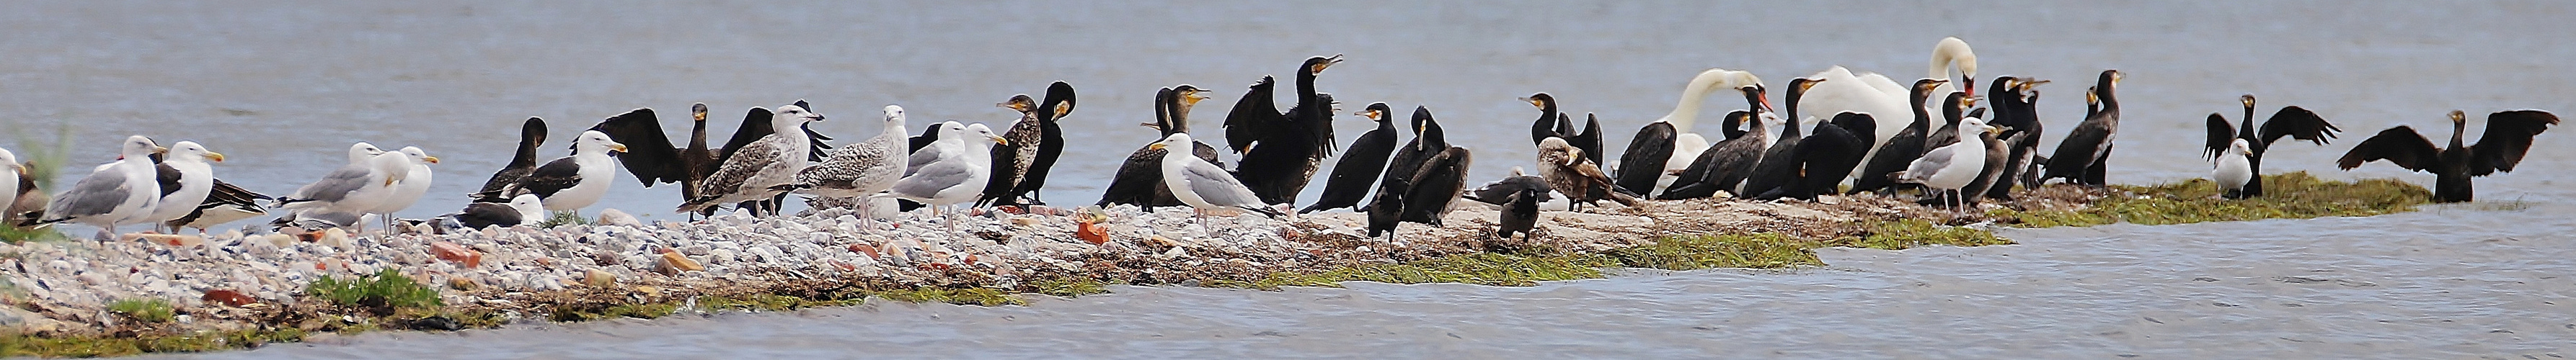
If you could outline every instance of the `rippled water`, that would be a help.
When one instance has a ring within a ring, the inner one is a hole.
[[[845,141],[871,136],[876,105],[902,103],[916,120],[1008,121],[1014,114],[989,104],[1064,79],[1082,90],[1083,107],[1065,121],[1072,146],[1046,195],[1056,203],[1089,203],[1123,154],[1153,137],[1142,127],[1152,89],[1186,82],[1223,91],[1196,116],[1208,135],[1243,86],[1262,74],[1286,74],[1306,55],[1349,54],[1318,83],[1354,109],[1371,102],[1430,106],[1477,157],[1471,177],[1489,180],[1531,157],[1519,130],[1536,112],[1512,98],[1547,90],[1571,111],[1600,113],[1618,148],[1634,128],[1669,111],[1680,82],[1708,66],[1750,70],[1775,83],[1837,63],[1906,79],[1918,75],[1933,40],[1955,34],[1976,46],[1983,76],[2018,74],[2060,81],[2041,88],[2043,120],[2062,133],[2082,113],[2078,92],[2097,70],[2121,68],[2125,125],[2112,181],[2139,184],[2203,176],[2209,166],[2197,157],[2202,115],[2237,112],[2236,94],[2315,109],[2348,131],[2335,145],[2274,147],[2267,171],[2314,170],[2327,177],[2432,178],[2377,164],[2346,173],[2329,165],[2349,145],[2388,125],[2412,124],[2437,137],[2451,108],[2478,114],[2511,108],[2576,109],[2569,3],[2127,2],[1957,4],[1624,2],[1620,3],[698,3],[556,2],[495,4],[25,2],[0,15],[0,131],[0,146],[18,150],[59,123],[76,124],[76,165],[106,161],[120,134],[199,141],[231,157],[218,174],[257,191],[284,193],[337,165],[348,141],[420,146],[447,160],[433,194],[462,194],[506,160],[517,120],[545,116],[559,135],[545,156],[557,156],[570,132],[635,106],[676,114],[694,101],[720,108],[713,127],[729,132],[741,109],[808,98],[833,119],[816,127]],[[2433,357],[2561,353],[2576,335],[2566,304],[2575,270],[2565,216],[2576,194],[2553,184],[2576,171],[2576,146],[2558,132],[2543,136],[2519,172],[2481,180],[2481,203],[2375,218],[2005,231],[2024,245],[1899,251],[1825,250],[1829,268],[1781,272],[1713,271],[1646,274],[1518,288],[1372,285],[1279,292],[1122,288],[1115,294],[1002,309],[900,304],[807,312],[440,334],[368,334],[349,344],[291,345],[215,357],[628,357],[682,354],[977,357],[1062,354],[1111,357],[1568,355],[1634,357],[1768,356],[2087,357],[2127,354],[2188,358],[2250,354]],[[603,206],[658,214],[677,198],[671,186],[642,189],[625,179]],[[403,215],[424,217],[461,206],[462,197],[436,195]],[[1355,136],[1368,125],[1344,115],[1341,137]]]

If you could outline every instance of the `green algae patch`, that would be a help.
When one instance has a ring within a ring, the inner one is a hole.
[[[1966,227],[1942,226],[1926,220],[1908,219],[1873,222],[1863,226],[1864,235],[1838,239],[1831,245],[1875,249],[1898,250],[1931,245],[1966,247],[2015,244],[2010,240],[1999,237],[1989,231]]]
[[[115,336],[99,335],[45,336],[17,334],[0,335],[0,357],[34,356],[55,358],[70,357],[82,358],[124,356],[152,353],[182,353],[214,351],[241,348],[254,348],[271,343],[300,342],[307,336],[304,331],[293,329],[269,330],[205,331],[182,334],[163,334]]]
[[[1776,233],[1674,236],[1663,238],[1649,245],[1615,249],[1595,255],[1609,261],[1611,266],[1671,270],[1692,270],[1712,268],[1778,268],[1823,265],[1811,249],[1826,245],[1821,242],[1797,239]]]
[[[439,307],[443,304],[436,289],[420,283],[392,268],[386,268],[377,273],[346,280],[340,280],[330,276],[322,276],[309,285],[305,294],[311,297],[326,300],[339,306],[371,309],[383,314],[389,314],[398,309]]]
[[[1110,293],[1106,288],[1107,284],[1096,280],[1088,279],[1065,280],[1059,279],[1045,279],[1028,282],[1026,285],[1035,289],[1034,293],[1065,297],[1075,297]]]
[[[2266,194],[2248,199],[2222,199],[2214,183],[2206,179],[2147,186],[2113,185],[2105,195],[2080,209],[2015,210],[2002,208],[1986,214],[2001,223],[2019,227],[2091,226],[2125,222],[2149,225],[2162,225],[2222,221],[2240,221],[2270,219],[2299,219],[2334,216],[2345,217],[2373,216],[2414,210],[2416,206],[2428,203],[2432,192],[2420,186],[2391,179],[2365,179],[2351,182],[2322,180],[2303,171],[2265,176]]]

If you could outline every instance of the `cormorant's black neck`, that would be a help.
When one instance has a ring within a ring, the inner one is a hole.
[[[1953,92],[1945,98],[1943,109],[1946,128],[1954,128],[1963,120],[1962,105],[1964,100],[1965,94],[1961,92]]]
[[[1793,79],[1788,90],[1784,97],[1787,103],[1786,115],[1788,115],[1786,121],[1792,124],[1789,128],[1792,132],[1796,128],[1794,124],[1800,121],[1799,114],[1799,103],[1804,93],[1807,89],[1806,83],[1811,83],[1813,80],[1803,79]]]
[[[1073,106],[1075,95],[1071,86],[1067,83],[1059,81],[1050,85],[1044,99],[1034,113],[1035,117],[1043,122],[1050,123],[1056,121],[1056,112],[1059,105],[1069,108]]]
[[[2116,112],[2119,106],[2115,94],[2116,92],[2115,87],[2115,72],[2107,72],[2100,78],[2097,88],[2097,95],[2101,104],[2101,112]]]
[[[1177,92],[1169,88],[1164,88],[1157,91],[1153,98],[1156,125],[1162,137],[1167,137],[1172,134],[1180,132],[1179,127],[1172,117],[1176,105],[1175,96]]]
[[[2465,121],[2453,121],[2454,126],[2454,130],[2446,150],[2458,150],[2465,149],[2464,145],[2463,136],[2465,132]]]
[[[1913,120],[1907,127],[1918,132],[1930,131],[1930,116],[1927,109],[1922,105],[1927,101],[1933,86],[1918,86],[1910,91],[1908,104],[1912,112]]]

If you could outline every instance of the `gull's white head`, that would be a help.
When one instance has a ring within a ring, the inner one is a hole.
[[[435,164],[440,162],[439,158],[425,154],[425,151],[415,146],[410,146],[398,150],[407,160],[416,165],[420,165]]]
[[[149,138],[139,135],[132,135],[120,145],[120,159],[146,159],[151,155],[166,152],[166,148],[161,147]]]
[[[365,162],[370,159],[386,152],[366,142],[359,142],[352,145],[348,151],[349,162],[353,164]]]
[[[540,198],[534,194],[521,194],[512,199],[509,205],[523,215],[523,221],[542,219],[545,214]]]
[[[1009,145],[1007,140],[997,135],[987,126],[981,123],[966,125],[965,136],[969,136],[979,138],[987,145]]]
[[[221,162],[225,160],[224,155],[210,151],[201,145],[190,141],[182,141],[172,145],[168,153],[165,157],[165,161],[198,162],[210,161]]]
[[[883,108],[884,118],[886,125],[890,128],[899,128],[905,124],[907,120],[904,108],[898,105],[888,105]]]
[[[603,154],[611,152],[628,152],[627,146],[615,141],[606,134],[598,131],[584,131],[580,138],[576,139],[577,149],[583,153],[596,153]]]
[[[2250,156],[2253,154],[2250,148],[2250,144],[2246,139],[2238,138],[2231,143],[2229,151],[2234,154],[2242,156]]]

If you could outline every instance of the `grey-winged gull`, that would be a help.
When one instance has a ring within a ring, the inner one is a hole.
[[[975,200],[988,183],[993,170],[990,166],[990,149],[993,144],[1007,144],[1006,140],[981,123],[976,123],[958,129],[954,127],[943,127],[942,141],[952,138],[958,139],[965,145],[958,151],[943,153],[940,158],[925,164],[908,176],[902,178],[886,191],[875,196],[906,199],[932,206],[935,211],[940,208]]]
[[[181,218],[195,212],[197,208],[213,190],[212,168],[208,161],[221,162],[224,158],[222,154],[210,151],[200,144],[190,141],[181,141],[169,146],[169,152],[160,156],[161,162],[155,168],[160,197],[147,220],[156,224]]]
[[[1201,211],[1232,208],[1253,211],[1272,217],[1283,215],[1279,210],[1272,209],[1249,188],[1225,170],[1194,156],[1164,156],[1161,165],[1163,180],[1175,198]],[[1167,137],[1161,142],[1148,147],[1154,149],[1186,148],[1192,144],[1192,138],[1186,133],[1175,133]]]
[[[601,131],[591,130],[582,132],[574,141],[573,154],[549,161],[515,183],[503,187],[501,195],[514,199],[517,195],[534,194],[540,199],[546,210],[559,211],[576,211],[596,203],[602,199],[615,180],[617,164],[608,156],[612,152],[626,152],[628,147]]]
[[[1987,147],[1976,133],[1993,131],[1983,120],[1976,118],[1964,118],[1956,129],[1957,142],[1927,151],[1923,156],[1910,163],[1907,170],[1891,174],[1896,181],[1903,183],[1917,183],[1933,190],[1955,192],[1977,179],[1985,166]]]
[[[395,184],[408,175],[410,156],[397,152],[388,152],[373,156],[364,162],[345,165],[329,173],[315,182],[304,186],[291,195],[280,200],[281,206],[298,211],[311,211],[353,214],[363,214],[386,202],[393,194]]]
[[[823,121],[824,117],[795,105],[785,105],[771,115],[771,127],[778,130],[732,152],[716,172],[700,183],[699,197],[685,202],[675,211],[683,213],[695,212],[720,204],[757,200],[767,200],[784,191],[775,187],[794,183],[795,174],[806,166],[812,149],[807,133],[790,129],[802,129],[807,122]]]
[[[393,220],[393,214],[410,207],[425,195],[432,183],[433,174],[428,165],[438,163],[440,159],[429,155],[417,146],[407,146],[396,152],[403,154],[406,161],[404,178],[392,185],[393,191],[385,201],[366,212],[381,215],[389,222]]]
[[[148,156],[163,150],[147,138],[137,135],[128,137],[121,145],[119,160],[98,167],[89,175],[73,185],[71,189],[55,196],[46,208],[44,218],[39,223],[69,222],[92,225],[101,229],[101,240],[111,239],[118,224],[145,222],[160,198],[157,173]]]

